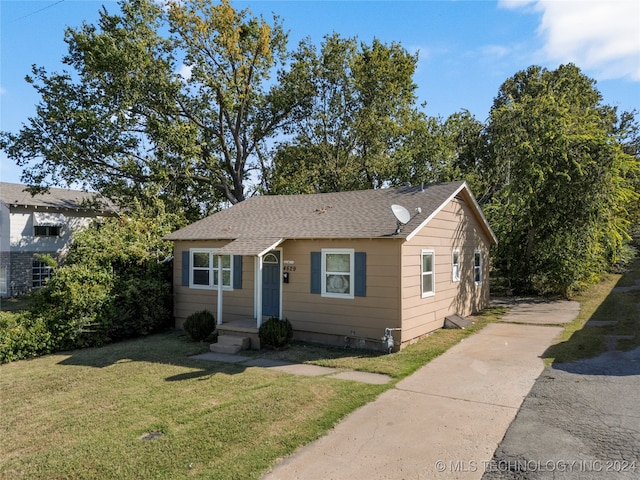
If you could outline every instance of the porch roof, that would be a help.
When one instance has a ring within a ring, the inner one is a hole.
[[[242,237],[232,241],[216,251],[216,254],[221,255],[235,255],[260,256],[276,247],[285,240],[283,238],[271,237]]]

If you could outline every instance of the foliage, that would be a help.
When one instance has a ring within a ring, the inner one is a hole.
[[[43,318],[51,335],[52,341],[58,351],[93,345],[100,345],[109,340],[108,334],[111,326],[111,317],[109,313],[112,302],[113,278],[105,268],[97,269],[88,264],[69,264],[58,269],[56,273],[36,295],[31,311],[33,315]]]
[[[395,174],[391,180],[395,184],[409,183],[416,185],[454,181],[463,179],[467,181],[473,191],[479,198],[484,197],[487,190],[482,169],[487,156],[486,139],[484,135],[484,124],[476,119],[466,110],[451,115],[445,120],[438,118],[421,115],[415,118],[411,125],[411,134],[404,138],[399,150],[399,155]]]
[[[34,254],[34,259],[52,268],[56,268],[58,265],[58,261],[49,254]]]
[[[629,208],[639,198],[631,183],[637,178],[638,160],[625,152],[615,136],[616,115],[614,110],[602,104],[601,97],[592,80],[585,76],[574,65],[565,65],[552,72],[535,66],[520,72],[503,84],[494,102],[487,131],[491,150],[491,163],[484,173],[491,176],[496,192],[486,211],[500,241],[494,252],[494,265],[502,276],[507,277],[515,289],[568,295],[596,281],[601,273],[617,260],[624,242],[628,238]]]
[[[216,327],[216,322],[213,314],[206,310],[202,310],[189,315],[185,321],[184,326],[185,330],[193,340],[199,342],[203,341],[212,334]]]
[[[23,181],[36,185],[82,183],[111,198],[119,198],[121,205],[136,198],[152,205],[158,197],[173,211],[184,211],[191,220],[217,208],[220,201],[238,202],[245,198],[245,182],[251,170],[257,168],[264,144],[284,127],[304,102],[306,94],[279,86],[287,83],[285,70],[281,67],[278,84],[266,89],[270,76],[286,59],[286,35],[275,17],[272,23],[252,16],[248,10],[236,11],[228,1],[197,0],[160,5],[152,0],[121,0],[119,14],[111,14],[103,7],[97,25],[88,24],[65,31],[69,54],[63,59],[71,72],[51,73],[34,65],[32,75],[27,78],[41,98],[36,115],[16,134],[5,132],[0,138],[0,145],[18,165],[26,167]]]
[[[291,324],[288,319],[281,320],[276,317],[272,317],[262,324],[259,329],[259,335],[262,347],[263,346],[279,349],[283,348],[290,342],[293,337],[293,329]]]
[[[55,349],[68,349],[102,344],[114,340],[152,333],[167,327],[171,321],[171,276],[170,265],[164,261],[171,254],[171,243],[162,240],[162,236],[173,230],[178,220],[177,216],[154,210],[152,215],[139,209],[129,216],[114,217],[76,233],[65,263],[38,293],[31,309],[33,315],[43,318],[51,335]]]
[[[273,167],[264,181],[264,189],[270,193],[284,194],[322,192],[380,188],[394,176],[403,136],[409,135],[413,119],[418,116],[415,106],[415,84],[412,79],[417,64],[417,55],[411,55],[397,43],[386,45],[376,39],[369,45],[359,42],[354,38],[345,39],[336,34],[326,36],[319,52],[308,40],[302,42],[294,56],[292,72],[296,74],[297,88],[308,92],[310,102],[308,114],[291,128],[292,137],[281,142],[275,156]]]
[[[0,364],[11,362],[17,360],[36,357],[50,352],[53,345],[51,334],[42,318],[31,315],[27,312],[16,313],[0,312]]]

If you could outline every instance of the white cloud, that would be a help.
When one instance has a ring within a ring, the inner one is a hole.
[[[185,80],[189,80],[190,79],[192,74],[193,66],[188,66],[184,64],[182,64],[180,69],[179,69],[177,73]]]
[[[597,72],[598,79],[627,78],[640,82],[640,2],[633,0],[500,0],[500,6],[513,9],[534,10],[542,14],[538,32],[544,40],[543,54],[548,60],[563,63],[572,62],[582,69]]]
[[[486,45],[480,48],[481,54],[488,57],[495,58],[502,58],[506,56],[511,52],[510,48],[501,45],[489,44],[491,45]]]
[[[5,94],[9,92],[4,88],[0,86],[0,95],[4,95]]]

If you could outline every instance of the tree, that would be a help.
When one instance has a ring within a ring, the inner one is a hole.
[[[283,67],[286,56],[286,35],[276,17],[271,24],[252,16],[248,10],[235,11],[227,0],[215,5],[210,0],[172,1],[163,6],[151,0],[122,0],[120,15],[110,15],[104,7],[97,26],[85,24],[79,29],[68,28],[65,36],[69,51],[63,62],[72,70],[49,74],[42,68],[33,66],[33,74],[27,78],[41,96],[36,115],[17,134],[2,133],[0,145],[19,165],[27,167],[23,180],[31,184],[42,185],[82,183],[110,197],[121,197],[126,204],[131,198],[162,199],[170,209],[186,211],[191,219],[216,208],[221,200],[237,203],[247,196],[246,182],[253,169],[259,168],[266,142],[281,131],[303,108],[305,93],[295,89],[282,90],[289,81]],[[267,84],[278,67],[280,82],[267,91]]]
[[[593,81],[581,73],[576,66],[569,64],[552,71],[535,66],[517,73],[502,85],[492,107],[487,132],[490,143],[492,164],[487,170],[495,187],[496,194],[487,210],[500,242],[494,253],[494,264],[517,290],[533,290],[567,295],[593,281],[616,259],[629,226],[628,209],[638,198],[631,181],[637,173],[637,160],[627,153],[615,135],[616,111],[602,103],[602,98]]]
[[[31,312],[33,318],[41,318],[49,331],[52,349],[65,349],[103,344],[109,341],[153,333],[169,326],[172,319],[171,280],[171,266],[168,261],[172,251],[172,242],[163,241],[162,237],[181,225],[180,216],[164,212],[162,208],[151,211],[134,204],[130,215],[110,218],[75,234],[64,265],[57,268],[53,277],[37,292]]]
[[[435,117],[428,117],[422,114],[416,117],[408,134],[402,141],[400,145],[397,165],[398,169],[392,183],[397,184],[408,182],[414,185],[454,181],[463,179],[467,181],[476,195],[483,195],[486,188],[483,182],[483,160],[486,155],[486,140],[484,136],[484,124],[474,118],[470,112],[464,110],[449,116],[446,120]]]
[[[271,193],[305,193],[349,190],[381,187],[393,177],[403,136],[407,135],[412,122],[417,116],[415,105],[415,85],[412,79],[418,57],[408,53],[398,44],[386,45],[375,39],[371,45],[360,43],[354,38],[346,39],[334,34],[325,38],[319,52],[308,40],[302,42],[294,56],[292,72],[296,72],[299,89],[311,92],[309,115],[294,125],[290,132],[292,136],[281,141],[269,175],[265,180],[264,189]]]

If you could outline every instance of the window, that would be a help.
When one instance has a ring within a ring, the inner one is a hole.
[[[482,252],[477,249],[474,253],[474,283],[478,284],[482,283]]]
[[[45,284],[46,280],[52,277],[54,269],[43,262],[36,260],[34,260],[32,264],[32,288],[40,288]]]
[[[34,236],[59,237],[60,233],[60,226],[34,226]]]
[[[192,265],[189,286],[193,288],[214,289],[218,289],[218,280],[220,276],[218,265],[218,258],[215,254],[215,249],[190,249],[191,260],[190,263]],[[230,255],[222,255],[222,288],[227,289],[232,289],[232,261]]]
[[[354,284],[353,280],[354,264],[354,251],[349,249],[322,249],[322,295],[326,296],[342,298],[354,298]]]
[[[460,251],[458,250],[453,250],[452,255],[452,281],[455,282],[459,282],[460,280]]]
[[[421,279],[422,297],[431,296],[435,294],[434,267],[435,263],[434,258],[434,252],[429,250],[423,250],[421,256]]]
[[[7,271],[6,267],[0,267],[0,294],[7,294],[8,292],[7,288],[8,284],[7,279]]]

